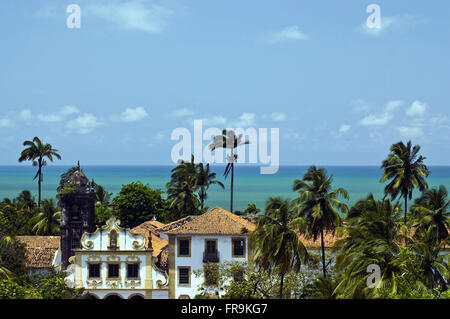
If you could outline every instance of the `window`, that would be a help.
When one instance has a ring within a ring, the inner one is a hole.
[[[203,256],[203,261],[204,263],[213,262],[219,262],[219,253],[217,249],[218,247],[217,243],[217,239],[205,239],[205,250]]]
[[[179,267],[178,269],[179,279],[178,281],[179,285],[189,285],[190,283],[190,267]]]
[[[215,253],[217,250],[217,240],[206,240],[206,252],[209,253]]]
[[[108,278],[119,278],[119,264],[108,264]]]
[[[245,239],[239,238],[234,238],[236,239],[232,239],[232,257],[245,257]]]
[[[100,278],[100,264],[96,263],[97,264],[89,264],[88,273],[89,278]]]
[[[190,257],[190,245],[191,241],[190,238],[179,238],[178,241],[178,257]]]
[[[131,263],[133,264],[127,264],[127,278],[139,278],[139,264],[135,263]]]

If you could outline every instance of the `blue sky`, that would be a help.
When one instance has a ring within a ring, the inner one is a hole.
[[[176,127],[192,128],[193,119],[204,119],[204,127],[280,128],[280,163],[304,165],[379,165],[393,143],[410,139],[420,145],[429,165],[447,165],[450,157],[450,3],[446,1],[302,1],[298,0],[262,1],[174,1],[115,0],[47,1],[3,0],[0,5],[0,165],[16,164],[24,140],[38,136],[59,150],[63,158],[58,164],[74,164],[78,160],[85,164],[136,165],[171,164],[171,149],[177,143],[169,138]],[[375,32],[366,28],[367,6],[374,3],[381,7],[381,28]],[[81,7],[81,29],[68,29],[66,7],[73,2]]]

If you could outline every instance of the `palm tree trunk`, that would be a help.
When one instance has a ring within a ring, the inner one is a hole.
[[[324,240],[323,229],[323,225],[321,228],[321,243],[322,255],[322,259],[323,273],[324,277],[326,277],[326,273],[325,260],[325,253]]]
[[[200,195],[201,199],[201,209],[203,212],[204,205],[204,201],[205,195],[204,197],[205,193],[203,186],[201,189],[201,197]]]
[[[42,158],[39,158],[38,165],[39,163],[39,168],[38,185],[38,207],[40,207],[41,199],[41,191],[42,173]]]
[[[283,299],[283,292],[284,276],[286,275],[282,274],[280,280],[280,284],[279,299]]]
[[[407,196],[405,196],[405,203],[404,218],[404,223],[406,227],[407,221]],[[405,247],[407,243],[407,233],[405,236]]]
[[[230,200],[230,212],[233,212],[233,196],[234,178],[234,151],[235,150],[231,149],[231,157],[232,161],[231,166],[231,183]]]

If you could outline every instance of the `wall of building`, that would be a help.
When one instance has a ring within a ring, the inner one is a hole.
[[[174,273],[172,277],[174,281],[174,285],[171,286],[175,289],[174,298],[178,299],[182,295],[187,295],[193,298],[198,293],[198,287],[202,284],[204,280],[203,276],[199,277],[196,277],[193,272],[198,269],[203,270],[203,254],[205,250],[205,239],[217,239],[217,249],[219,252],[219,263],[234,261],[244,262],[248,261],[248,237],[244,235],[177,235],[175,238],[175,261],[173,269]],[[187,238],[191,237],[191,257],[178,257],[178,238]],[[232,257],[232,238],[242,238],[246,239],[245,244],[245,253],[244,257]],[[191,271],[190,286],[182,286],[178,284],[178,267],[190,267]]]

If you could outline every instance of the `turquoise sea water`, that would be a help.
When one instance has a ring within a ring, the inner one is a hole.
[[[296,195],[291,189],[294,179],[301,178],[308,167],[304,166],[281,166],[277,174],[269,175],[261,175],[258,166],[236,165],[235,174],[234,210],[244,210],[249,202],[255,203],[259,208],[263,208],[268,196],[281,196],[293,199]],[[170,171],[174,166],[83,166],[83,170],[89,179],[94,179],[96,183],[103,186],[115,195],[120,191],[122,185],[139,180],[153,188],[160,188],[165,192],[165,184],[170,180]],[[378,166],[327,166],[326,171],[334,176],[334,187],[343,187],[349,192],[350,198],[347,204],[351,204],[371,193],[377,198],[382,198],[384,185],[379,183],[382,172]],[[11,198],[16,197],[22,190],[27,189],[37,195],[37,181],[32,180],[37,168],[27,165],[20,166],[0,166],[0,200],[6,197]],[[213,166],[212,171],[216,172],[218,177],[225,185],[225,190],[213,185],[208,193],[207,205],[210,207],[219,206],[229,209],[229,196],[230,180],[223,178],[224,166]],[[60,175],[70,167],[68,166],[55,166],[44,167],[44,181],[42,187],[42,198],[48,198],[55,197]],[[450,166],[429,167],[432,173],[427,179],[430,187],[445,185],[450,191]],[[419,195],[416,191],[415,196]]]

